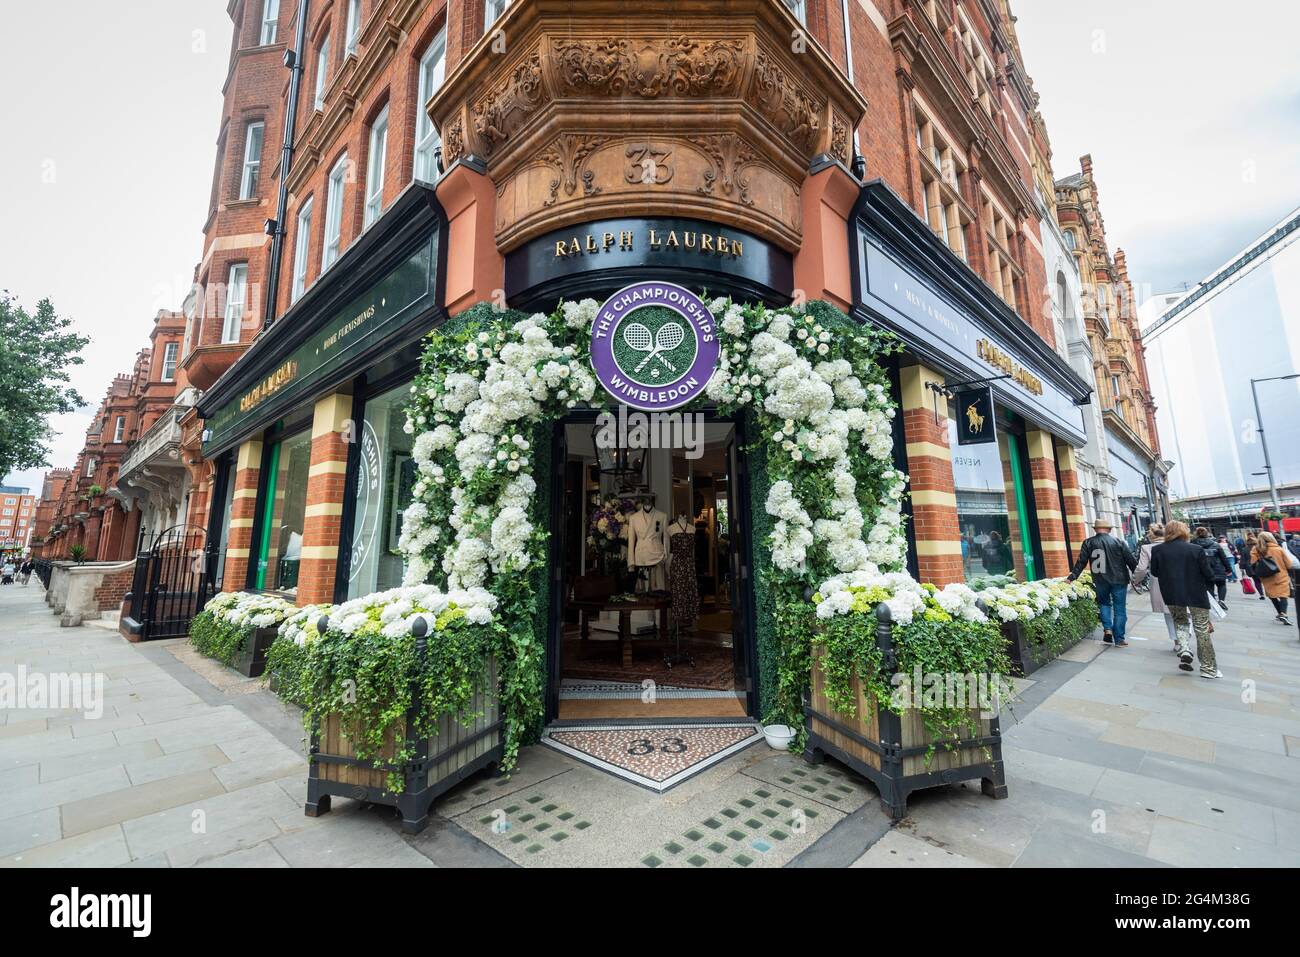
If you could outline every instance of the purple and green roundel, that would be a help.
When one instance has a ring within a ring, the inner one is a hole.
[[[593,323],[591,349],[593,366],[597,379],[611,396],[627,406],[645,411],[663,411],[679,408],[701,395],[717,365],[720,349],[712,316],[704,302],[689,290],[671,283],[641,282],[622,288],[601,306]]]

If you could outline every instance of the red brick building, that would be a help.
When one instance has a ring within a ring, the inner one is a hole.
[[[0,553],[8,556],[25,554],[30,546],[34,531],[39,504],[39,499],[26,488],[0,486]]]
[[[195,292],[186,303],[180,367],[198,405],[179,416],[179,456],[190,474],[189,522],[207,525],[224,589],[278,590],[303,603],[344,599],[400,583],[403,564],[397,552],[412,440],[401,431],[403,405],[427,330],[478,302],[549,310],[560,297],[600,299],[636,279],[660,279],[748,300],[822,299],[899,335],[907,348],[889,370],[900,411],[895,439],[897,466],[910,475],[909,565],[920,578],[940,584],[1012,569],[1025,578],[1064,574],[1081,515],[1073,453],[1087,438],[1081,406],[1093,390],[1058,353],[1047,296],[1033,157],[1035,97],[1005,0],[583,0],[314,0],[233,0],[229,7],[235,31]],[[958,447],[960,387],[987,383],[997,442]],[[657,247],[654,237],[681,231],[699,255]]]

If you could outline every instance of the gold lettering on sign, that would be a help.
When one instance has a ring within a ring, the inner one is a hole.
[[[645,235],[647,247],[652,250],[673,249],[704,255],[741,259],[744,254],[744,240],[723,235],[691,230],[669,230],[666,234],[655,228],[647,227]],[[606,252],[616,248],[625,252],[635,249],[634,231],[624,230],[617,234],[610,232],[582,234],[554,241],[553,259],[558,260]]]
[[[976,344],[978,358],[1010,375],[1012,379],[1034,395],[1043,395],[1043,387],[1040,380],[1017,362],[1009,355],[988,341],[981,339]]]
[[[291,360],[287,362],[272,373],[240,399],[240,411],[246,413],[293,381],[297,374],[298,366],[296,361]]]

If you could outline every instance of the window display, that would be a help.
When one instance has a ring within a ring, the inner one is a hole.
[[[360,442],[360,460],[348,578],[348,597],[353,598],[402,585],[404,562],[398,549],[403,513],[412,500],[417,471],[412,456],[413,438],[404,431],[406,401],[409,396],[409,383],[366,401],[364,417],[358,438]]]
[[[957,444],[957,422],[951,416],[948,421],[950,446],[953,451],[953,469],[963,567],[967,581],[985,576],[1006,574],[1014,570],[1015,564],[1010,542],[1010,524],[1008,518],[1003,466],[996,444],[961,446]]]
[[[281,440],[272,446],[266,461],[269,473],[266,486],[259,555],[256,572],[256,588],[296,594],[302,553],[307,491],[311,453],[311,436],[308,430]]]

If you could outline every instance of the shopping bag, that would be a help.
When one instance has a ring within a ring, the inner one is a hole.
[[[1254,585],[1251,579],[1247,577],[1242,579],[1241,581],[1243,593],[1247,595],[1254,595],[1256,592]]]
[[[1210,605],[1210,610],[1212,617],[1222,620],[1226,618],[1228,614],[1226,603],[1220,602],[1215,593],[1209,593]]]

